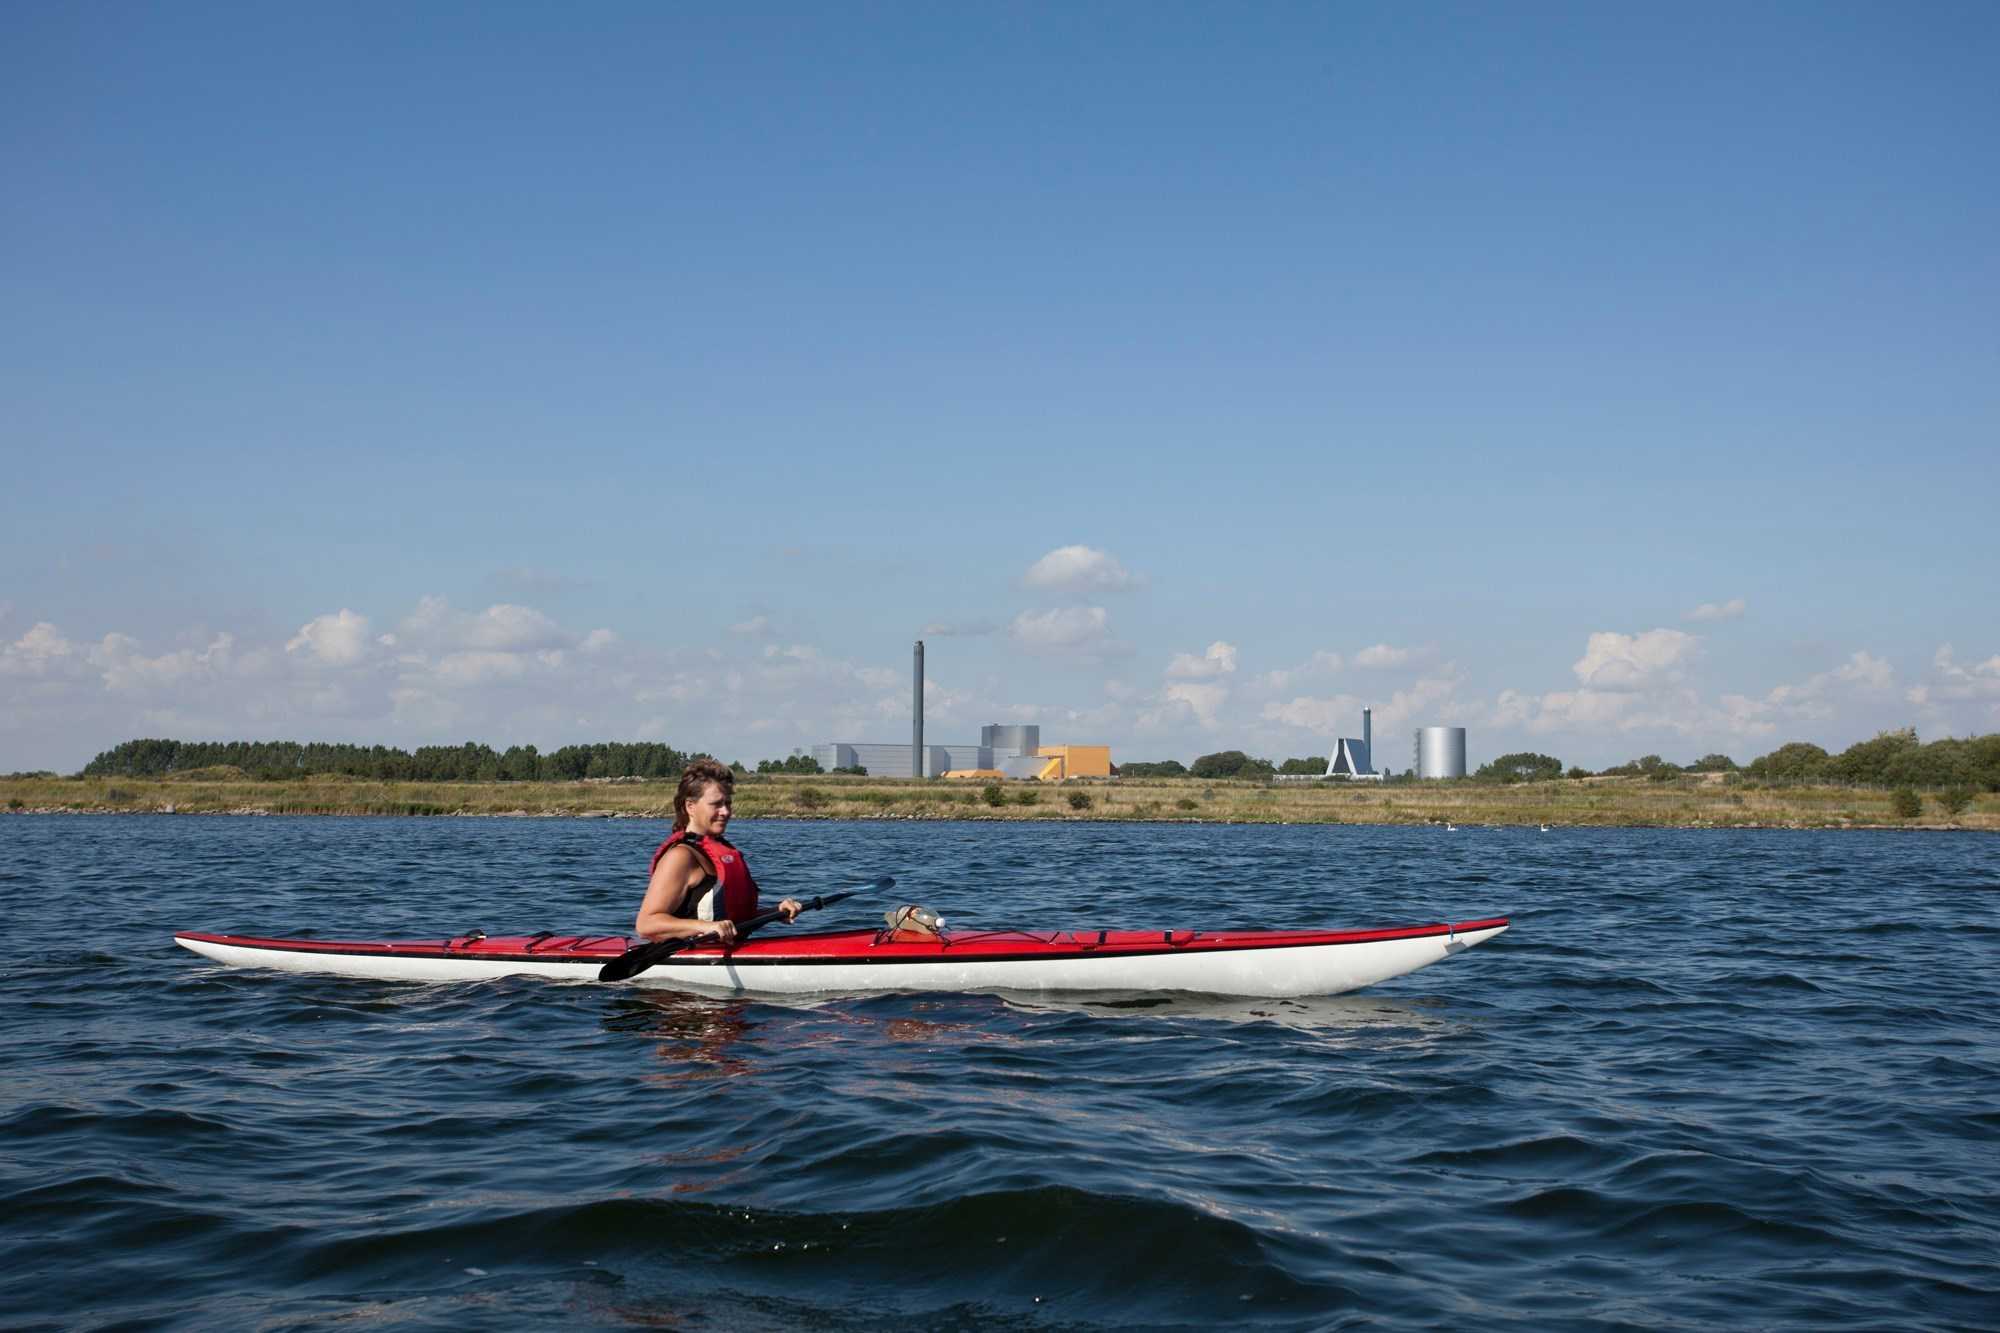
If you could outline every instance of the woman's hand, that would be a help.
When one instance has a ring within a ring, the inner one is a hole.
[[[788,898],[781,901],[777,908],[787,922],[795,920],[804,907],[803,903],[795,899]]]
[[[733,946],[737,941],[737,924],[732,920],[724,918],[711,922],[697,923],[703,928],[693,934],[705,934],[712,933],[718,937],[721,944],[725,949]]]

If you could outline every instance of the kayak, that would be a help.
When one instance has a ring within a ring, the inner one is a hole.
[[[1342,993],[1411,972],[1492,938],[1508,928],[1507,918],[1365,930],[946,931],[923,939],[871,928],[751,939],[727,951],[711,943],[673,953],[628,983],[709,992],[785,994],[892,991],[1153,991],[1265,997],[1301,997]],[[280,939],[180,931],[176,943],[224,964],[387,980],[452,981],[527,975],[595,982],[601,967],[643,941],[624,936],[556,935],[489,937],[480,932],[443,939],[365,940]]]

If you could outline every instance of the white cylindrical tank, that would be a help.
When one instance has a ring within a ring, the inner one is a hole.
[[[1415,739],[1415,773],[1419,779],[1461,778],[1467,775],[1466,744],[1466,729],[1462,727],[1428,726],[1417,731]]]

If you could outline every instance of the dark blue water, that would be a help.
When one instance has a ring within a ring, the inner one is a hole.
[[[0,888],[11,911],[0,1004],[0,1322],[11,1328],[656,1326],[727,1329],[1206,1327],[1994,1328],[2000,1321],[2000,841],[1983,835],[975,824],[738,823],[767,890],[808,893],[891,872],[907,897],[968,925],[1352,926],[1511,913],[1513,931],[1458,958],[1362,994],[1303,1002],[875,996],[771,1004],[532,980],[417,986],[222,969],[170,944],[176,927],[321,935],[627,929],[658,828],[636,822],[14,817],[0,820]],[[824,924],[862,924],[887,904],[833,908]]]

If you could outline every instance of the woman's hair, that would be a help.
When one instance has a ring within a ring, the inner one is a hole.
[[[675,815],[673,830],[678,833],[688,828],[687,806],[690,801],[699,799],[711,783],[720,786],[725,797],[733,795],[734,773],[730,768],[715,760],[705,758],[694,761],[682,772],[673,803]]]

